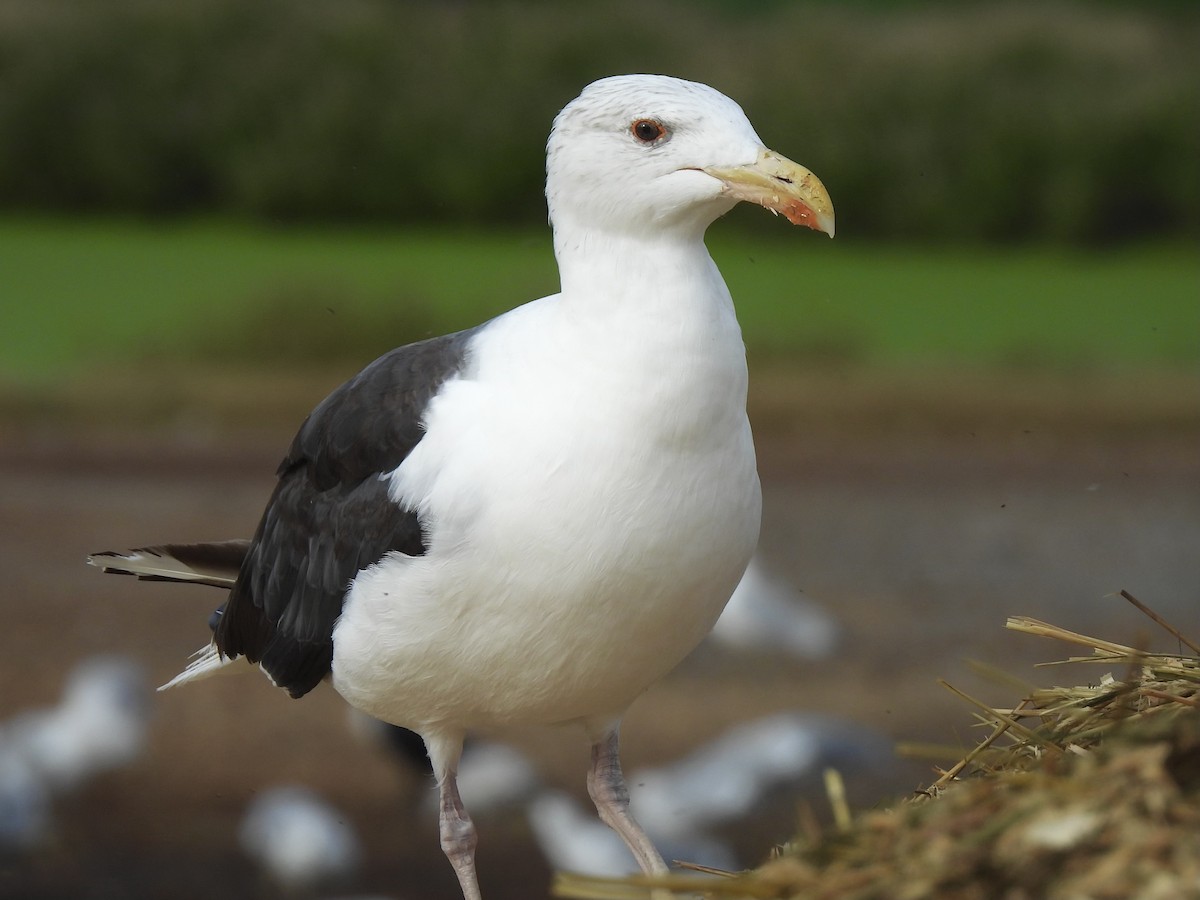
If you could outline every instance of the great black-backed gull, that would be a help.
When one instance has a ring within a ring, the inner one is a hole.
[[[252,541],[190,547],[166,546],[90,558],[105,569],[148,577],[233,585],[211,641],[172,684],[196,680],[244,656],[295,697],[327,678],[351,705],[423,736],[441,790],[441,842],[468,900],[480,897],[474,865],[475,830],[460,799],[455,774],[465,732],[527,724],[578,723],[593,742],[588,788],[602,819],[621,835],[645,873],[666,872],[664,860],[631,816],[618,758],[618,723],[632,701],[702,641],[735,587],[756,545],[762,503],[746,406],[747,376],[744,347],[729,292],[702,239],[708,225],[744,199],[833,236],[833,210],[826,190],[810,171],[767,149],[737,104],[708,86],[659,75],[607,77],[590,85],[556,117],[547,148],[547,198],[562,289],[471,329],[392,350],[332,393],[305,420],[278,472],[278,483]]]

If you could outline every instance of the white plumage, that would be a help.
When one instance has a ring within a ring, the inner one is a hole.
[[[614,92],[594,115],[611,105],[612,123],[562,114],[550,143],[550,201],[564,291],[496,319],[476,339],[467,371],[444,387],[425,413],[425,437],[390,477],[394,500],[424,513],[430,545],[422,558],[389,556],[355,580],[334,634],[333,683],[348,700],[380,718],[458,741],[465,729],[579,720],[597,734],[607,729],[641,691],[682,659],[710,629],[740,577],[757,541],[760,501],[752,440],[745,413],[746,373],[743,345],[728,293],[695,230],[639,237],[568,226],[574,209],[560,215],[560,198],[599,194],[587,184],[616,177],[635,164],[641,148],[624,146],[628,101]],[[675,106],[661,116],[702,118],[708,93],[658,96],[647,97]],[[698,179],[710,194],[709,217],[728,207],[715,180],[694,170],[658,177]],[[747,124],[737,158],[753,160],[757,147]],[[648,178],[642,200],[656,185]]]

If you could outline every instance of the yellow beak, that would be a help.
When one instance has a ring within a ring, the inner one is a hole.
[[[783,215],[793,224],[806,226],[834,237],[834,210],[828,193],[818,177],[806,168],[772,151],[764,149],[754,164],[731,167],[707,167],[701,170],[722,182],[727,195],[736,199],[752,202]]]

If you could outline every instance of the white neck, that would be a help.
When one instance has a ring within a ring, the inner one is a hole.
[[[591,357],[615,388],[618,383],[641,385],[636,391],[651,391],[673,399],[663,405],[684,419],[744,417],[747,380],[745,353],[730,294],[698,231],[691,234],[669,231],[653,236],[627,236],[601,231],[569,228],[556,221],[555,246],[563,291],[558,299],[565,326],[573,336],[569,343],[575,356]]]
[[[646,328],[680,325],[689,320],[720,320],[723,326],[735,321],[730,294],[703,241],[703,227],[671,229],[654,233],[627,234],[591,228],[573,227],[573,223],[555,220],[554,249],[559,270],[563,300],[576,316],[635,317]]]

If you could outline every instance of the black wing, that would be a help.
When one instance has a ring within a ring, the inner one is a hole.
[[[379,476],[396,468],[421,440],[423,410],[442,384],[463,369],[471,340],[483,326],[405,346],[385,354],[328,396],[306,419],[278,470],[278,480],[214,633],[217,648],[226,656],[242,656],[261,665],[275,683],[297,698],[310,691],[330,670],[333,655],[332,632],[350,582],[359,571],[393,550],[416,556],[425,552],[421,526],[415,513],[398,507],[387,495],[388,484]]]

